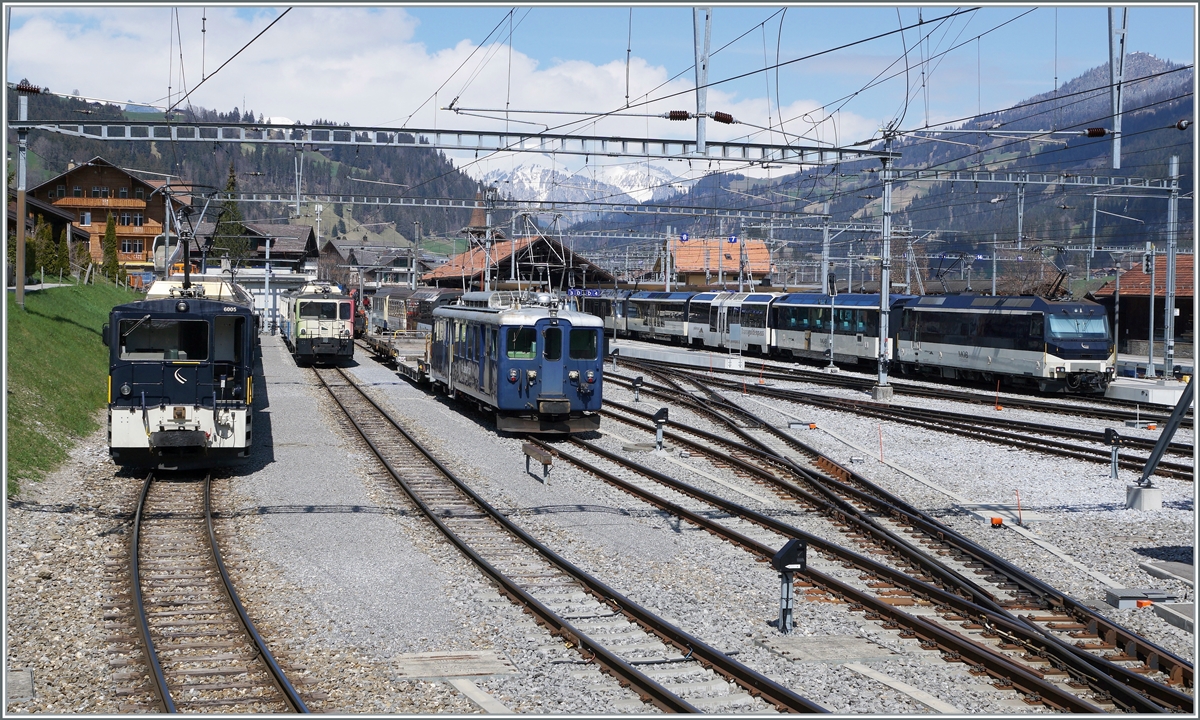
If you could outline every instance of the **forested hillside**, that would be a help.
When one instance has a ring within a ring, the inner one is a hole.
[[[98,155],[123,168],[179,175],[185,182],[216,189],[225,189],[231,159],[236,169],[238,189],[245,192],[290,192],[295,188],[297,150],[291,146],[191,142],[97,141],[35,131],[30,134],[28,164],[28,187],[35,186],[66,170],[69,162],[82,163]],[[440,151],[409,148],[357,148],[334,146],[323,152],[310,148],[303,151],[303,190],[308,193],[473,198],[478,184],[455,168]],[[323,235],[345,234],[352,213],[351,227],[370,225],[373,233],[391,221],[404,237],[411,235],[414,221],[420,221],[423,235],[454,235],[469,222],[469,211],[334,206],[333,211],[346,218],[324,228]],[[162,114],[125,111],[119,106],[48,95],[34,95],[29,98],[30,120],[87,120],[96,122],[162,120]],[[177,110],[180,122],[262,122],[261,115],[235,108],[227,114],[197,107]],[[247,221],[281,219],[288,215],[290,206],[242,202],[241,211]],[[16,118],[15,94],[9,91],[10,117]],[[9,145],[15,150],[15,132],[10,132]],[[328,120],[313,120],[313,124],[338,124]]]

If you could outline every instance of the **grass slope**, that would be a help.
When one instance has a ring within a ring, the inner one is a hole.
[[[107,404],[108,349],[102,344],[100,332],[113,306],[140,298],[138,294],[104,285],[55,288],[27,294],[24,311],[16,305],[13,293],[7,295],[7,387],[8,399],[6,431],[7,445],[7,494],[12,495],[23,482],[38,481],[65,459],[72,443],[98,429],[97,411]]]

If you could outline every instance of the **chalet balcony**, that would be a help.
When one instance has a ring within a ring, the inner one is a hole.
[[[76,197],[70,196],[69,197],[53,198],[52,203],[55,207],[88,209],[105,208],[118,209],[145,210],[148,206],[146,199],[124,198],[112,198]]]

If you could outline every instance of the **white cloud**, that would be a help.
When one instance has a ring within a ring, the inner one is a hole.
[[[61,93],[78,89],[84,96],[162,104],[169,82],[176,98],[184,85],[191,90],[200,83],[202,70],[211,77],[189,97],[193,104],[226,112],[233,108],[306,122],[321,118],[358,125],[401,125],[422,128],[504,129],[503,123],[440,110],[457,97],[459,107],[490,109],[484,115],[503,116],[503,108],[591,112],[615,111],[625,105],[626,69],[624,58],[603,64],[570,59],[545,66],[519,50],[495,45],[478,49],[467,39],[450,48],[428,48],[416,39],[417,21],[401,8],[297,7],[242,51],[277,15],[224,7],[178,9],[185,83],[181,78],[180,53],[172,9],[159,7],[83,8],[68,10],[13,8],[15,25],[8,50],[10,79],[26,78]],[[634,56],[629,67],[630,114],[661,114],[671,110],[695,110],[690,73],[668,83],[668,69]],[[692,138],[695,122],[672,122],[656,117],[609,116],[584,124],[571,116],[513,114],[512,120],[531,120],[581,134]],[[817,126],[793,119],[786,129],[816,139],[846,143],[870,136],[880,122],[844,111]],[[716,86],[709,91],[708,109],[725,111],[753,125],[768,125],[767,98],[736,95]],[[772,136],[744,126],[707,123],[709,139],[732,140],[753,133],[756,141],[772,141]],[[795,100],[782,107],[783,118],[796,118],[822,104],[813,100]],[[559,158],[563,169],[579,171],[583,158]],[[480,165],[495,167],[511,164],[511,158],[494,158]],[[688,174],[683,163],[662,163],[677,175]],[[512,130],[539,130],[539,126],[513,122]],[[638,106],[647,94],[668,99]],[[218,73],[218,67],[241,49],[240,54]],[[435,101],[426,100],[445,82]],[[206,33],[200,33],[202,12]]]

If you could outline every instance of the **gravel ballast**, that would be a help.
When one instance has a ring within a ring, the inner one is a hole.
[[[378,467],[309,370],[297,368],[277,338],[263,337],[265,383],[255,424],[256,442],[252,462],[220,478],[220,535],[243,600],[282,664],[302,680],[298,686],[313,710],[337,713],[479,713],[482,709],[442,678],[403,678],[405,654],[441,651],[489,651],[511,669],[470,679],[514,713],[654,712],[497,594],[493,586],[423,518]],[[487,416],[412,385],[359,353],[351,371],[448,466],[522,527],[628,597],[836,713],[930,713],[918,700],[833,662],[796,662],[775,651],[778,575],[749,555],[558,460],[546,481],[526,473],[520,438],[499,436]],[[1105,584],[1011,531],[991,529],[921,479],[975,503],[1013,504],[1019,488],[1029,530],[1084,565],[1126,586],[1166,588],[1191,600],[1191,587],[1145,574],[1138,561],[1191,558],[1194,527],[1193,485],[1156,479],[1165,496],[1161,513],[1124,510],[1124,487],[1133,476],[1109,480],[1106,466],[1032,453],[784,402],[771,409],[729,392],[726,397],[782,427],[797,414],[819,427],[792,431],[806,443],[854,469],[1072,596],[1103,598]],[[101,432],[78,446],[65,466],[7,507],[7,670],[34,669],[35,697],[7,700],[7,712],[116,713],[120,707],[97,584],[103,565],[129,541],[119,528],[140,487],[141,475],[115,475]],[[894,654],[861,663],[972,713],[1042,713],[1045,707],[1026,703],[872,622],[829,603],[799,602],[796,611],[797,637],[861,637]],[[1104,606],[1103,614],[1190,660],[1195,640],[1146,609],[1121,611]],[[722,487],[679,466],[678,461],[717,476],[728,473],[694,456],[671,462],[653,453],[637,453],[637,461],[714,492]],[[653,442],[652,434],[605,419],[603,430],[636,442]],[[716,431],[711,422],[672,407],[671,418]],[[624,452],[622,441],[604,433],[592,440],[614,452]],[[798,517],[796,525],[826,535],[823,519]],[[610,383],[605,396],[631,404],[632,394]],[[858,573],[834,564],[829,573],[858,585]],[[947,402],[953,412],[996,412]],[[877,461],[881,431],[886,459],[906,472]],[[754,499],[734,494],[737,501],[758,508]],[[1027,413],[1039,422],[1055,422],[1051,416]],[[662,405],[643,396],[643,410]],[[566,452],[583,452],[559,440]]]

